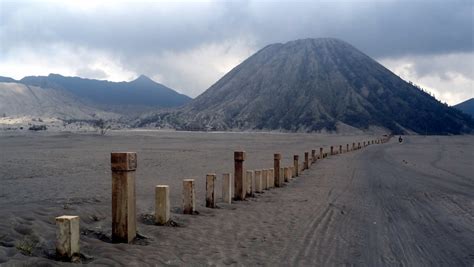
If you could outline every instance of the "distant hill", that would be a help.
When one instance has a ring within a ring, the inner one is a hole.
[[[95,120],[101,118],[109,119],[119,117],[117,115],[110,113],[88,106],[72,95],[66,92],[60,90],[48,88],[41,88],[13,82],[0,82],[0,117],[16,118],[21,117],[40,118],[44,119],[49,118],[64,120]]]
[[[465,113],[471,115],[474,119],[474,98],[472,98],[465,101],[454,106],[453,107]]]
[[[325,130],[334,131],[345,125],[367,130],[371,126],[382,127],[394,133],[412,132],[434,134],[458,134],[472,131],[474,127],[473,120],[459,111],[441,103],[415,86],[406,82],[372,59],[344,41],[328,38],[307,39],[269,45],[247,59],[228,73],[203,93],[177,112],[159,113],[144,117],[136,124],[140,126],[155,125],[173,125],[181,129],[214,129],[218,130],[241,129],[299,131],[307,132]]]
[[[179,93],[161,84],[155,82],[149,78],[143,75],[130,82],[112,82],[100,80],[87,79],[76,77],[67,77],[56,74],[51,74],[47,76],[29,76],[22,79],[19,82],[27,85],[64,90],[74,95],[100,107],[117,111],[127,112],[127,108],[168,108],[180,106],[189,102],[191,98],[185,95]]]
[[[9,77],[6,77],[0,76],[0,82],[11,82],[9,83],[13,82],[17,82],[17,81]]]

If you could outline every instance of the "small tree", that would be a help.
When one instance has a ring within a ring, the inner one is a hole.
[[[111,127],[107,122],[102,119],[101,119],[94,121],[94,126],[100,134],[100,135],[104,135],[108,132],[107,131],[111,129]]]

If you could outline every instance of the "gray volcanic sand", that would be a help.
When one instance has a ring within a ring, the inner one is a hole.
[[[407,137],[401,145],[394,139],[386,144],[369,146],[361,150],[330,157],[319,162],[282,188],[269,190],[245,201],[235,202],[231,205],[219,203],[219,209],[204,208],[205,173],[218,173],[219,190],[222,172],[233,172],[233,150],[247,151],[246,169],[269,168],[273,166],[273,152],[282,152],[284,166],[292,164],[292,154],[299,154],[301,160],[304,151],[372,139],[376,137],[298,134],[240,133],[132,132],[113,132],[107,136],[38,133],[20,136],[0,135],[0,265],[68,264],[54,261],[55,217],[64,214],[81,216],[81,249],[84,263],[103,265],[279,265],[320,266],[349,264],[366,266],[395,265],[419,266],[423,265],[470,266],[474,265],[474,137]],[[111,190],[110,155],[111,151],[136,151],[138,155],[137,188],[138,232],[143,237],[132,244],[110,244],[111,222]],[[172,218],[180,227],[156,226],[149,223],[154,209],[154,186],[158,184],[168,184],[171,188]],[[180,215],[181,186],[183,178],[196,178],[199,215]]]

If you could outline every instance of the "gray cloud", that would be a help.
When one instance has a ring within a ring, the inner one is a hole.
[[[401,58],[409,56],[425,56],[473,52],[473,1],[411,1],[407,0],[325,1],[255,1],[159,2],[145,1],[141,2],[95,3],[91,1],[76,1],[72,5],[64,1],[47,2],[11,1],[0,0],[0,61],[12,64],[28,64],[28,59],[20,54],[26,50],[42,52],[41,61],[56,57],[55,61],[60,62],[58,56],[79,51],[75,69],[63,66],[64,72],[88,75],[98,75],[102,70],[104,77],[132,76],[144,73],[182,92],[195,96],[204,90],[231,68],[257,50],[271,43],[311,37],[335,37],[345,40],[374,58]],[[439,75],[444,72],[453,72],[446,69],[442,62],[435,66],[419,66],[418,75]],[[455,67],[457,72],[469,72],[468,67]],[[80,70],[94,70],[95,74],[85,72]],[[13,61],[22,56],[23,61]],[[65,50],[58,52],[58,46]],[[88,53],[96,55],[92,58]]]

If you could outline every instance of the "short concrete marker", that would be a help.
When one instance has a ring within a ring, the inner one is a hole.
[[[155,188],[155,223],[159,225],[165,225],[170,219],[170,205],[169,190],[169,186],[167,185],[157,185]]]
[[[254,175],[255,188],[255,192],[260,193],[263,191],[262,173],[262,170],[255,170]]]
[[[80,221],[78,216],[72,216],[64,215],[55,218],[56,223],[57,227],[56,234],[56,254],[57,258],[64,260],[70,261],[74,261],[77,256],[78,260],[80,256],[80,247],[79,243],[80,237],[80,229],[79,225]]]
[[[233,186],[232,175],[231,173],[224,173],[222,177],[223,177],[222,184],[222,199],[224,203],[232,204],[232,197],[233,193],[232,190]]]

